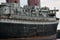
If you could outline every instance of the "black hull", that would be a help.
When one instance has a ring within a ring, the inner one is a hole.
[[[10,23],[4,23],[0,22],[0,38],[6,38],[10,37],[8,38],[15,37],[19,37],[20,38],[27,37],[40,36],[48,36],[56,34],[56,31],[58,23],[50,24],[22,24]]]

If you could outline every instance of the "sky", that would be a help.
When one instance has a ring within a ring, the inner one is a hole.
[[[58,8],[60,10],[60,0],[39,0],[41,1],[41,5],[40,3],[41,7],[42,7],[46,6],[50,8],[50,9],[54,9],[55,6],[57,10]],[[22,6],[27,5],[27,0],[20,0],[20,5]],[[60,18],[60,11],[58,13],[57,11],[56,17]],[[0,0],[0,3],[5,3],[7,1],[3,0]],[[60,28],[60,22],[59,20],[58,31]]]

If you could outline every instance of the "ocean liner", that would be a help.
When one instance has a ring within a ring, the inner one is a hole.
[[[57,18],[56,17],[56,12],[58,11],[60,11],[55,8],[52,10],[45,6],[46,7],[41,7],[40,4],[40,0],[28,0],[28,5],[26,5],[22,7],[20,5],[20,0],[6,0],[7,2],[6,3],[2,3],[0,6],[0,38],[9,38],[10,36],[10,38],[14,37],[19,38],[26,40],[56,40],[56,36],[57,32],[56,34],[57,30],[57,27],[59,19]]]

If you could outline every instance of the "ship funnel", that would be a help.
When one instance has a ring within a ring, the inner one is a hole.
[[[31,6],[40,6],[40,0],[28,0],[28,5]]]
[[[7,3],[20,3],[20,0],[6,0]]]

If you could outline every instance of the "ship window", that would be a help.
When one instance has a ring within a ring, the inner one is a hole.
[[[6,12],[6,9],[5,10]]]
[[[34,9],[34,7],[31,8]]]
[[[17,3],[17,1],[14,1],[14,3]]]
[[[50,18],[51,17],[55,16],[55,14],[49,14]]]
[[[28,12],[26,9],[25,12]]]
[[[36,2],[35,5],[37,5]]]
[[[9,2],[8,0],[6,1]]]

